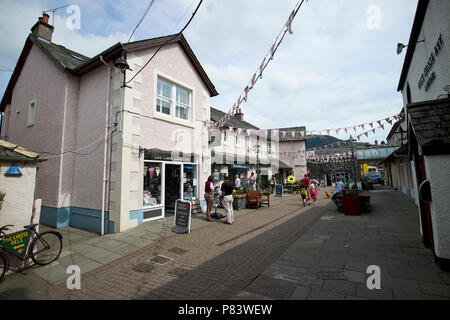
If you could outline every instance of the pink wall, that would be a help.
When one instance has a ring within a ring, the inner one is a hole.
[[[9,109],[6,129],[2,134],[7,136],[8,140],[39,153],[41,158],[52,156],[42,152],[49,152],[59,154],[61,150],[62,119],[65,100],[65,87],[67,83],[67,77],[38,47],[33,46],[29,54],[13,92],[11,103],[6,109]],[[37,191],[37,197],[43,199],[43,206],[56,206],[58,201],[58,183],[60,164],[60,158],[55,158],[39,164]],[[35,122],[33,126],[27,127],[29,101],[36,100],[36,107]]]
[[[279,141],[279,149],[281,154],[279,159],[293,168],[295,178],[298,180],[302,179],[306,173],[306,159],[304,154],[298,152],[305,150],[305,141],[291,141],[283,142]],[[283,155],[284,152],[289,153],[297,152],[297,157],[297,158],[288,155],[286,156]]]
[[[106,108],[107,72],[107,68],[102,66],[81,77],[79,86],[78,105],[78,114],[74,121],[76,125],[75,144],[76,149],[86,146],[104,137]],[[78,152],[86,155],[74,155],[73,180],[73,192],[71,206],[101,210],[103,169],[104,145],[103,140]]]

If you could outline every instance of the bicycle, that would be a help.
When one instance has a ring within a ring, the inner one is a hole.
[[[30,257],[35,264],[43,266],[51,263],[58,259],[61,253],[63,245],[62,241],[63,237],[59,232],[51,231],[40,233],[36,232],[36,226],[39,224],[26,225],[23,230],[9,234],[4,232],[14,225],[7,225],[0,228],[0,281],[2,281],[9,267],[9,259],[6,253],[10,253],[25,262]]]

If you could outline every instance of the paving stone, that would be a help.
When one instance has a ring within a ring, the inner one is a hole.
[[[391,300],[394,298],[393,294],[392,289],[386,288],[381,287],[381,289],[377,289],[369,290],[365,284],[357,284],[356,287],[356,295],[354,296],[365,298],[376,300]]]
[[[303,286],[297,286],[289,299],[290,300],[306,300],[306,299],[309,294],[311,290],[311,289],[308,288]]]
[[[432,283],[428,282],[424,282],[420,281],[419,284],[423,293],[426,294],[430,295],[439,296],[450,298],[450,285],[446,284]]]
[[[343,272],[347,279],[349,281],[357,283],[366,283],[367,278],[367,274],[365,273],[354,271],[348,270],[346,270]]]
[[[352,296],[355,295],[356,285],[355,283],[345,280],[325,280],[324,285],[323,283],[322,289],[325,290],[335,292],[340,294]]]
[[[245,290],[252,293],[269,297],[270,298],[281,300],[285,300],[289,297],[296,286],[296,284],[292,282],[284,280],[270,278],[261,274],[256,280],[251,283]]]
[[[340,294],[328,291],[312,289],[311,290],[307,298],[307,300],[344,300],[345,296]]]

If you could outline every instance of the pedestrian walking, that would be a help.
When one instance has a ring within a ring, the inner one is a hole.
[[[304,177],[303,181],[302,179],[302,184],[304,184],[306,188],[307,192],[307,198],[309,202],[310,200],[310,193],[309,186],[311,181],[310,180],[307,176],[307,174],[305,174]]]
[[[306,206],[307,190],[306,186],[302,183],[299,188],[300,188],[300,192],[302,199],[303,206]]]
[[[222,203],[226,213],[227,219],[223,222],[226,224],[231,224],[234,222],[233,201],[233,194],[234,192],[233,187],[233,183],[229,181],[229,179],[228,175],[224,175],[224,181],[221,187],[222,195],[221,194],[222,199]]]
[[[314,204],[316,204],[317,194],[318,193],[314,183],[311,183],[310,185],[310,189],[311,199],[313,200]]]
[[[241,181],[239,175],[237,175],[235,180],[234,187],[236,190],[240,188],[241,188]]]
[[[214,182],[214,178],[211,174],[211,177],[210,175],[205,183],[205,191],[204,196],[207,204],[206,213],[206,220],[210,222],[214,222],[213,221],[211,217],[211,212],[213,204],[214,198],[214,187],[213,180]]]
[[[271,191],[274,191],[276,183],[277,183],[276,180],[275,175],[272,175],[271,182],[270,180],[270,185]]]
[[[249,186],[252,191],[256,191],[256,176],[254,172],[251,172],[251,174],[249,180]]]

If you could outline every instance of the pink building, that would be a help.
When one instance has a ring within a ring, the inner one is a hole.
[[[37,197],[42,199],[41,223],[59,228],[69,226],[105,233],[119,232],[168,215],[174,207],[174,200],[181,198],[198,199],[202,197],[201,186],[211,171],[210,150],[208,144],[208,125],[210,117],[210,98],[218,94],[183,35],[168,36],[123,44],[118,43],[93,57],[89,58],[51,42],[53,29],[48,23],[48,15],[44,15],[34,26],[25,44],[0,105],[4,118],[1,137],[37,151],[46,161],[40,164],[37,181]],[[139,72],[162,43],[166,43],[146,67]],[[126,63],[130,69],[120,70]]]

